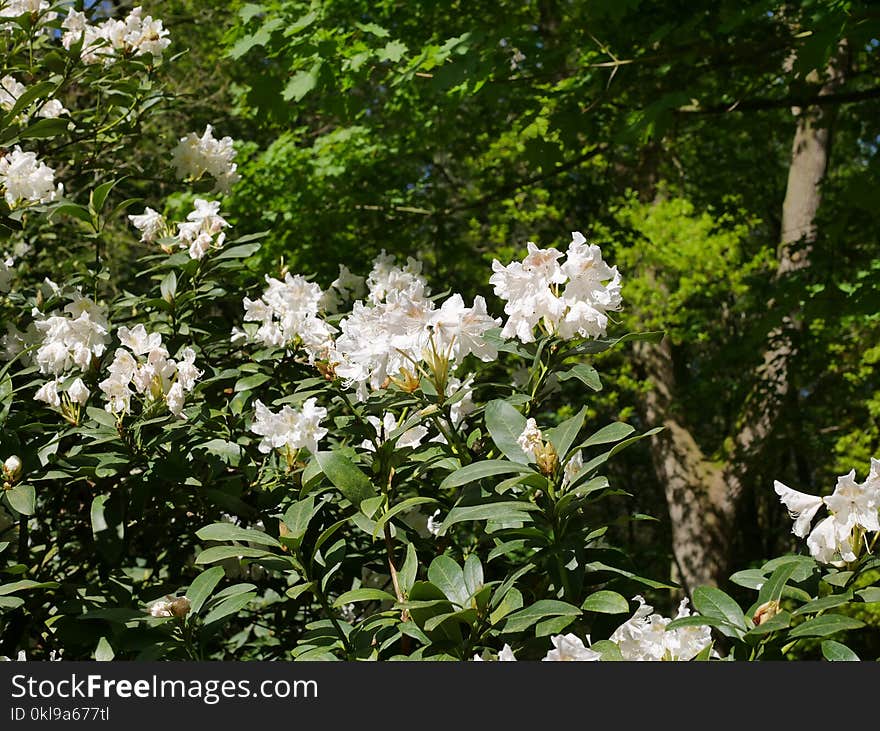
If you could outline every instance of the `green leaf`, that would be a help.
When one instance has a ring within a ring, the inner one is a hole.
[[[320,61],[307,70],[302,70],[296,73],[290,80],[285,87],[282,93],[282,98],[286,101],[290,101],[299,102],[310,92],[314,89],[317,83],[321,65]]]
[[[701,615],[720,619],[737,628],[745,631],[747,627],[744,615],[738,604],[726,593],[714,587],[700,586],[693,591],[693,603],[695,608]]]
[[[233,558],[237,559],[244,558],[261,558],[270,557],[274,554],[258,549],[239,546],[216,546],[203,551],[195,558],[195,563],[199,565],[207,564]]]
[[[771,601],[777,601],[781,598],[784,587],[798,567],[796,562],[789,562],[776,567],[770,576],[760,589],[757,601],[758,605]]]
[[[487,405],[485,411],[485,423],[493,441],[498,448],[509,460],[523,465],[528,464],[528,458],[518,444],[517,440],[525,428],[526,418],[516,410],[514,406],[503,400],[494,400]]]
[[[601,657],[601,661],[623,661],[623,657],[619,647],[616,643],[611,642],[607,640],[603,640],[595,642],[591,645],[590,649],[600,653]]]
[[[826,640],[821,643],[822,653],[826,660],[831,661],[859,661],[860,659],[849,647],[839,642],[832,640]]]
[[[394,517],[402,512],[408,511],[421,504],[437,503],[436,498],[424,497],[409,498],[394,506],[377,520],[373,532],[373,537],[378,536],[384,525]]]
[[[795,616],[822,611],[849,603],[853,598],[852,591],[848,591],[837,595],[831,595],[816,599],[805,604],[793,612],[794,617]]]
[[[361,588],[342,593],[332,605],[337,608],[344,606],[345,604],[372,601],[386,601],[395,602],[396,598],[388,592],[374,588]]]
[[[280,546],[278,540],[259,530],[245,529],[226,522],[222,522],[205,526],[195,533],[200,539],[208,541],[230,541],[249,542],[276,547]]]
[[[562,616],[577,617],[581,615],[581,609],[564,601],[545,599],[537,602],[509,616],[503,628],[501,633],[523,632],[534,624],[551,616]]]
[[[864,602],[869,603],[880,602],[880,587],[869,587],[867,588],[856,591],[856,593]]]
[[[634,432],[635,428],[628,424],[620,422],[616,422],[603,427],[592,435],[584,442],[579,446],[586,447],[615,442],[625,438]]]
[[[93,211],[97,213],[100,213],[109,194],[115,185],[119,183],[121,179],[106,182],[96,187],[90,194],[90,205]]]
[[[758,590],[766,583],[767,577],[760,569],[747,569],[735,573],[730,577],[730,581],[735,584],[751,589]]]
[[[19,484],[4,492],[11,507],[19,513],[23,515],[33,515],[35,511],[35,491],[33,486],[25,484]]]
[[[652,588],[665,589],[677,588],[672,585],[642,577],[626,570],[611,566],[599,561],[594,561],[584,565],[584,570],[588,572],[595,572],[606,571],[618,574],[643,584]]]
[[[99,641],[94,653],[94,660],[101,662],[114,660],[115,654],[108,640],[102,636]]]
[[[790,638],[811,637],[825,637],[839,632],[864,627],[864,623],[856,619],[837,614],[824,614],[803,623],[794,628],[790,633]]]
[[[30,125],[19,133],[18,137],[21,139],[44,139],[54,137],[62,134],[66,132],[69,124],[67,120],[62,118],[46,118],[38,121]]]
[[[666,625],[666,630],[670,631],[676,629],[685,627],[704,626],[723,628],[730,626],[727,620],[716,617],[700,615],[698,614],[674,619]]]
[[[214,261],[233,259],[243,259],[249,257],[258,251],[261,247],[262,243],[249,243],[232,246],[222,251],[214,257]]]
[[[463,571],[465,585],[469,596],[473,596],[483,587],[484,579],[483,568],[479,558],[475,553],[470,553],[465,561]]]
[[[204,618],[204,624],[208,625],[225,618],[237,612],[247,605],[250,601],[256,597],[256,592],[247,592],[247,593],[235,595],[226,599],[210,611]]]
[[[458,605],[463,607],[467,605],[470,593],[467,589],[462,568],[451,558],[445,555],[440,555],[433,560],[428,569],[428,580],[442,591],[446,598]]]
[[[471,521],[522,522],[532,521],[527,511],[535,510],[539,507],[530,503],[505,501],[480,505],[452,508],[440,526],[438,535],[445,535],[448,528],[457,523]]]
[[[6,584],[0,585],[0,596],[4,596],[12,594],[19,591],[23,591],[41,588],[58,588],[59,584],[55,582],[40,582],[26,579]]]
[[[204,603],[216,587],[219,582],[225,575],[225,571],[223,567],[213,567],[204,571],[197,577],[193,581],[186,592],[186,596],[192,605],[190,610],[193,615],[198,614]]]
[[[562,381],[574,378],[579,380],[592,390],[597,392],[601,391],[603,387],[598,372],[591,366],[584,364],[579,364],[565,372],[558,374],[558,379]]]
[[[247,390],[251,390],[272,379],[271,376],[264,374],[258,373],[239,379],[234,386],[234,391],[238,392]]]
[[[440,484],[440,489],[459,487],[484,478],[501,474],[520,473],[533,473],[534,471],[525,465],[505,460],[487,460],[476,462],[457,470],[446,477]]]
[[[381,61],[387,60],[396,63],[400,61],[400,60],[407,51],[407,46],[399,40],[392,40],[387,43],[385,47],[377,52],[377,58]]]
[[[556,427],[546,430],[545,434],[546,438],[550,441],[561,461],[565,459],[572,445],[576,439],[584,423],[587,412],[587,407],[583,407],[576,415],[563,422]]]
[[[407,595],[415,582],[418,566],[418,557],[414,545],[411,543],[407,545],[406,557],[402,567],[399,573],[399,580],[402,589]]]
[[[301,539],[305,534],[308,528],[309,523],[316,512],[315,507],[314,496],[310,495],[304,499],[299,501],[291,506],[285,513],[283,517],[283,521],[289,531],[288,537],[297,540]]]
[[[605,590],[601,590],[592,594],[586,599],[582,605],[583,610],[599,613],[610,614],[616,614],[627,613],[629,610],[629,605],[626,599],[617,592]]]
[[[376,496],[375,488],[369,478],[350,460],[339,452],[318,452],[314,456],[326,476],[335,487],[355,506],[359,506],[362,501]]]

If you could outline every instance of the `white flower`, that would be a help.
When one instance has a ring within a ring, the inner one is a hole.
[[[86,403],[90,394],[90,390],[85,385],[81,378],[76,378],[66,391],[68,398],[74,403],[82,405]]]
[[[509,317],[502,331],[503,337],[515,337],[525,343],[535,340],[534,329],[541,322],[548,333],[556,333],[565,340],[577,336],[594,338],[604,335],[608,322],[607,312],[619,309],[621,304],[621,279],[616,267],[608,267],[602,259],[600,247],[588,244],[581,233],[573,232],[565,263],[558,262],[563,253],[555,249],[539,249],[533,242],[528,242],[528,254],[522,262],[513,262],[505,267],[494,259],[492,266],[494,274],[489,278],[497,295],[506,301],[505,312]]]
[[[572,633],[564,635],[557,635],[550,638],[555,648],[549,651],[542,661],[597,661],[601,659],[601,654],[585,646],[582,640]]]
[[[179,418],[182,416],[182,410],[184,403],[184,389],[180,382],[174,382],[171,386],[165,396],[166,403],[171,414]]]
[[[167,229],[167,225],[163,216],[152,208],[147,207],[141,215],[129,215],[128,217],[134,227],[141,232],[141,242],[146,243],[151,243],[161,236]]]
[[[441,520],[434,520],[440,515],[440,510],[436,509],[432,515],[427,518],[427,523],[426,527],[428,532],[432,535],[436,537],[439,535],[441,526],[443,521]]]
[[[811,555],[816,561],[826,564],[841,565],[841,561],[852,561],[856,560],[848,533],[843,533],[844,525],[838,522],[835,515],[829,515],[818,523],[813,529],[807,538],[806,542]]]
[[[182,387],[184,391],[191,391],[194,387],[197,380],[203,375],[203,371],[197,368],[194,363],[195,359],[195,351],[189,347],[185,347],[180,354],[180,358],[177,362],[177,381]]]
[[[505,644],[501,651],[498,652],[497,661],[516,661],[516,659],[511,648],[510,648],[509,644]],[[476,653],[473,657],[473,661],[481,662],[485,659],[480,655]]]
[[[0,108],[9,111],[13,108],[18,99],[27,88],[10,75],[4,75],[0,81]]]
[[[42,338],[34,357],[41,373],[60,374],[75,366],[85,373],[91,366],[93,358],[98,358],[104,353],[109,337],[109,324],[106,317],[106,310],[89,299],[77,294],[72,302],[64,308],[65,315],[54,314],[34,322],[34,326]]]
[[[37,391],[34,396],[35,400],[44,402],[53,407],[60,407],[61,402],[58,392],[58,382],[55,380],[51,380],[42,385]]]
[[[18,654],[15,661],[22,662],[27,661],[26,652],[25,650],[21,650]],[[13,661],[7,656],[0,656],[0,661]],[[1,11],[0,13],[0,17],[3,17]]]
[[[570,485],[575,479],[583,467],[583,455],[581,450],[578,450],[575,454],[571,456],[564,467],[562,485],[565,486]]]
[[[148,612],[152,617],[159,618],[164,618],[173,616],[171,606],[171,602],[167,600],[158,600],[148,605]]]
[[[4,196],[9,206],[13,207],[23,200],[32,203],[49,203],[62,193],[63,188],[61,184],[55,187],[54,170],[38,160],[34,152],[24,152],[16,145],[12,151],[0,158],[0,186],[4,191]]]
[[[3,467],[4,477],[11,482],[15,482],[20,474],[22,469],[22,460],[16,455],[10,455],[3,463]]]
[[[68,50],[82,38],[81,58],[86,64],[101,63],[108,65],[113,63],[119,53],[137,56],[152,55],[156,61],[170,44],[169,34],[160,20],[155,20],[149,15],[143,16],[141,7],[136,7],[123,19],[107,19],[97,25],[89,24],[85,15],[70,8],[62,26],[65,31],[62,37],[62,44]]]
[[[138,324],[132,330],[124,326],[117,329],[117,335],[122,345],[126,347],[136,355],[143,355],[161,348],[161,335],[157,333],[148,334],[143,324]]]
[[[811,523],[816,513],[823,504],[822,498],[795,491],[778,481],[774,481],[774,489],[789,512],[790,516],[795,522],[792,532],[799,537],[805,537],[809,531]]]
[[[498,655],[498,661],[516,661],[514,654],[509,644],[505,644],[501,650]]]
[[[255,404],[255,417],[250,430],[264,437],[259,446],[260,451],[266,453],[282,447],[294,450],[305,448],[315,454],[318,450],[318,443],[329,431],[321,426],[321,422],[327,415],[327,409],[317,406],[317,398],[310,398],[303,403],[299,411],[285,405],[278,414],[274,413],[258,399]]]
[[[543,449],[543,436],[534,418],[529,418],[522,432],[517,439],[517,443],[530,460],[534,462],[537,458],[537,453]]]
[[[44,102],[40,107],[38,111],[38,116],[42,118],[56,118],[64,114],[69,114],[69,109],[68,111],[58,99],[51,99]]]
[[[623,660],[636,661],[689,661],[708,647],[712,641],[710,628],[705,626],[687,627],[667,631],[667,626],[672,620],[655,613],[650,605],[647,605],[641,595],[634,598],[640,605],[632,617],[615,630],[609,639],[619,647]],[[690,616],[686,598],[681,602],[676,618]]]
[[[865,530],[873,532],[880,531],[880,523],[878,523],[878,508],[880,508],[880,485],[876,485],[876,481],[868,480],[862,484],[855,482],[855,469],[846,475],[838,477],[838,481],[833,494],[824,498],[824,502],[834,514],[842,534],[849,535],[854,527],[859,526]]]
[[[386,412],[381,420],[374,416],[367,416],[366,420],[374,427],[377,435],[376,441],[381,444],[387,441],[398,426],[397,418],[390,412]],[[418,447],[422,440],[427,434],[428,430],[422,426],[414,426],[397,437],[395,444],[396,448]],[[368,439],[361,442],[361,447],[368,451],[376,451],[373,442]]]
[[[173,152],[173,162],[179,178],[183,179],[187,178],[198,179],[205,174],[211,175],[216,181],[215,189],[226,193],[240,178],[236,171],[237,167],[232,161],[235,155],[232,138],[227,136],[219,140],[214,138],[212,125],[208,125],[200,138],[196,133],[191,133],[181,139]]]
[[[429,321],[433,336],[433,346],[439,354],[450,353],[456,363],[460,363],[467,355],[472,353],[482,361],[487,362],[497,359],[498,355],[497,349],[483,338],[485,332],[500,325],[501,319],[488,316],[485,299],[480,295],[475,298],[473,307],[466,309],[461,294],[453,294],[432,315]]]

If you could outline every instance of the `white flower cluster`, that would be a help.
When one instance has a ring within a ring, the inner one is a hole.
[[[38,160],[34,152],[24,152],[16,145],[12,150],[0,158],[0,187],[9,206],[14,207],[22,201],[30,203],[49,203],[64,192],[62,184],[54,185],[54,170]]]
[[[177,224],[176,243],[179,248],[186,249],[192,259],[201,260],[209,251],[222,248],[225,241],[224,229],[229,227],[228,222],[219,215],[220,203],[197,198],[194,202],[194,210],[187,215],[186,221]],[[166,236],[172,237],[172,230],[163,216],[152,208],[147,207],[143,214],[127,216],[133,225],[141,234],[141,243],[151,243]]]
[[[577,336],[594,338],[605,334],[608,322],[607,312],[619,309],[621,304],[621,278],[616,266],[611,268],[603,261],[600,247],[588,244],[582,233],[574,232],[563,263],[559,262],[564,253],[555,249],[540,249],[532,242],[528,242],[528,254],[522,262],[513,262],[505,267],[494,259],[492,266],[494,273],[489,281],[494,287],[495,294],[506,301],[505,312],[509,317],[501,334],[506,337],[515,337],[525,343],[535,341],[534,328],[540,324],[548,333],[554,333],[565,340]]]
[[[854,471],[839,477],[834,491],[830,496],[820,497],[796,491],[777,481],[773,482],[775,490],[795,521],[792,532],[798,536],[807,538],[807,545],[812,556],[821,563],[840,565],[844,562],[855,561],[862,542],[867,543],[867,534],[880,532],[878,517],[880,509],[880,460],[872,459],[869,475],[863,483],[856,482]],[[828,509],[829,515],[823,519],[810,531],[812,520],[823,505]]]
[[[232,186],[242,177],[236,172],[237,166],[233,161],[235,154],[232,137],[227,136],[218,140],[213,135],[213,128],[208,124],[201,137],[193,132],[180,139],[179,143],[173,151],[173,163],[176,168],[178,177],[182,179],[190,178],[196,181],[207,173],[216,180],[215,190],[228,193]]]
[[[631,661],[688,661],[697,656],[711,644],[711,629],[707,626],[692,626],[668,630],[667,625],[673,620],[652,612],[653,608],[640,596],[633,597],[640,605],[632,617],[619,627],[608,639],[617,645],[624,660]],[[691,616],[686,597],[681,602],[675,619]]]
[[[367,300],[355,302],[351,313],[339,323],[340,334],[336,340],[330,357],[335,373],[345,380],[347,386],[355,388],[360,399],[366,398],[368,390],[384,388],[394,379],[413,379],[420,362],[436,363],[438,359],[447,361],[454,369],[469,353],[486,362],[497,359],[497,349],[483,337],[486,331],[499,326],[500,320],[488,316],[484,297],[477,296],[472,307],[466,307],[460,294],[451,295],[439,308],[428,298],[429,290],[420,273],[421,264],[410,257],[405,268],[393,265],[393,259],[383,251],[377,259],[367,280],[368,292]]]
[[[316,398],[308,398],[297,411],[286,404],[278,413],[274,413],[258,399],[255,404],[255,417],[250,430],[263,437],[259,446],[261,452],[268,453],[275,449],[286,449],[292,453],[304,447],[313,453],[318,452],[318,443],[329,431],[320,424],[327,415],[327,409],[317,406]]]
[[[0,18],[17,18],[23,15],[29,14],[34,16],[40,15],[40,25],[55,19],[58,13],[52,12],[47,12],[52,4],[46,0],[4,0],[0,5]],[[0,24],[0,30],[7,31],[15,27],[15,26],[9,23]]]
[[[149,54],[156,60],[160,59],[164,51],[170,44],[169,34],[161,20],[154,19],[148,15],[144,16],[141,7],[136,7],[123,19],[107,19],[96,25],[90,25],[84,12],[78,12],[71,8],[62,24],[63,29],[62,44],[68,50],[82,39],[81,58],[85,64],[102,63],[107,66],[112,63],[121,55],[143,56]]]
[[[10,75],[4,75],[0,81],[0,108],[8,112],[12,110],[19,98],[26,90],[25,86]],[[63,114],[69,114],[68,110],[64,108],[63,104],[56,99],[50,99],[43,102],[39,107],[36,115],[43,118],[56,118]]]
[[[565,635],[557,635],[550,638],[554,648],[548,652],[542,661],[597,661],[601,659],[601,654],[584,645],[583,641],[571,632]],[[587,639],[589,643],[589,637]]]
[[[497,656],[497,661],[508,662],[517,660],[509,644],[505,644]],[[484,661],[484,657],[478,654],[474,654],[473,661]]]
[[[106,401],[105,410],[120,417],[131,411],[131,397],[136,393],[149,402],[163,401],[171,414],[178,418],[183,418],[182,412],[186,393],[190,393],[203,372],[195,366],[195,351],[189,347],[183,348],[178,360],[170,358],[167,350],[162,344],[161,334],[155,333],[148,334],[145,327],[139,324],[133,328],[121,327],[117,330],[117,336],[122,346],[116,350],[113,361],[108,368],[109,377],[98,384]]]
[[[83,295],[75,295],[74,300],[64,307],[64,314],[57,313],[36,320],[34,324],[43,339],[33,358],[42,373],[59,375],[75,366],[85,373],[91,366],[93,358],[102,356],[109,341],[109,326],[106,309]],[[40,313],[37,310],[34,314],[39,317]]]
[[[301,276],[286,274],[284,281],[267,277],[268,288],[258,300],[244,299],[245,321],[259,322],[260,326],[251,339],[266,345],[303,347],[312,362],[325,361],[363,401],[371,390],[385,388],[393,380],[416,381],[420,363],[444,361],[454,369],[469,353],[487,362],[497,358],[497,349],[483,338],[485,332],[499,325],[501,321],[487,315],[485,299],[477,296],[472,307],[466,307],[460,294],[451,295],[438,309],[431,298],[418,261],[410,258],[404,267],[395,266],[394,259],[383,251],[375,261],[367,280],[366,298],[355,301],[351,313],[341,320],[337,329],[323,320],[319,313],[328,303],[337,304],[339,299],[358,293],[363,281],[341,266],[339,278],[331,286],[331,296]],[[449,378],[448,396],[463,385],[454,376]],[[462,403],[455,412],[462,417],[468,404]],[[248,336],[241,331],[233,330],[233,339]]]
[[[367,422],[375,429],[377,435],[375,440],[366,439],[361,443],[361,447],[367,451],[375,451],[374,441],[380,445],[388,441],[392,434],[399,426],[397,418],[390,412],[386,412],[381,420],[377,417],[371,415],[366,417]],[[394,446],[398,449],[409,447],[418,447],[428,432],[427,428],[417,425],[407,430],[398,436]]]
[[[303,276],[286,273],[283,280],[266,276],[267,288],[261,297],[255,300],[244,298],[245,322],[260,322],[259,328],[251,339],[264,345],[277,347],[286,346],[304,348],[311,363],[317,359],[324,360],[328,357],[336,329],[324,321],[318,314],[324,294],[317,284],[307,281]]]
[[[72,302],[63,309],[65,314],[55,313],[45,317],[35,310],[34,334],[38,339],[38,346],[33,358],[41,373],[55,376],[39,388],[34,398],[56,408],[62,405],[61,389],[71,404],[84,404],[90,392],[80,377],[66,383],[63,374],[75,368],[84,373],[90,369],[94,360],[102,356],[109,341],[109,326],[106,310],[88,298],[77,294]]]

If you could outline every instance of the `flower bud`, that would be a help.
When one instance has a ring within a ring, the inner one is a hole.
[[[548,476],[553,473],[557,465],[558,459],[557,454],[552,444],[548,441],[543,444],[543,446],[535,451],[535,460],[538,467],[543,475]]]
[[[772,618],[778,614],[780,610],[779,602],[774,600],[766,602],[759,606],[754,615],[753,620],[756,626],[759,626]]]
[[[3,471],[5,479],[11,483],[14,483],[20,476],[22,468],[22,463],[20,458],[16,455],[12,455],[5,460],[3,464]]]
[[[169,608],[173,616],[182,619],[188,614],[191,608],[191,601],[185,596],[174,599],[170,604]]]

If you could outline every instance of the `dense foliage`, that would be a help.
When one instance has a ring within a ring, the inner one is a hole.
[[[639,3],[420,4],[280,1],[229,8],[179,0],[149,6],[12,0],[0,3],[4,66],[0,83],[0,180],[2,363],[0,367],[0,652],[37,658],[318,659],[680,660],[875,657],[880,493],[875,362],[880,261],[868,190],[876,190],[876,13],[861,3],[689,3],[686,8]],[[792,136],[811,131],[788,108],[841,104],[821,204],[804,235],[779,234],[791,197]],[[744,484],[731,508],[700,501],[731,474]],[[847,56],[846,87],[830,87],[843,47]],[[767,380],[767,365],[781,358],[786,367]]]

